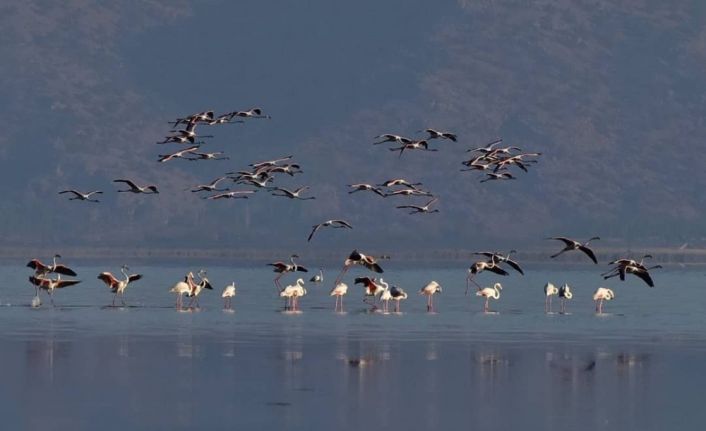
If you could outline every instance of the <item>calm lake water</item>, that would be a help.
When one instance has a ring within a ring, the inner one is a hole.
[[[4,283],[0,290],[0,360],[5,371],[0,391],[0,413],[7,429],[272,429],[312,430],[347,429],[571,429],[692,429],[706,422],[706,412],[700,409],[702,388],[706,386],[706,276],[703,270],[665,270],[655,273],[656,288],[648,289],[636,278],[605,283],[597,274],[604,268],[580,270],[528,268],[526,276],[495,277],[484,273],[477,279],[482,285],[503,282],[501,299],[491,303],[492,314],[482,314],[482,299],[464,295],[465,268],[412,270],[390,266],[382,277],[410,293],[399,314],[370,313],[362,302],[362,288],[352,285],[353,277],[365,274],[359,267],[350,271],[345,280],[351,286],[345,301],[346,313],[333,313],[333,299],[327,295],[338,268],[327,268],[323,285],[307,284],[308,295],[301,300],[302,313],[282,313],[269,269],[258,265],[247,268],[205,267],[216,290],[203,293],[199,311],[176,311],[169,287],[193,267],[132,267],[146,276],[127,290],[128,307],[110,308],[111,293],[95,276],[110,267],[75,267],[84,283],[55,292],[56,307],[51,307],[45,294],[40,310],[28,307],[35,291],[26,280],[31,270],[19,265],[0,267]],[[565,314],[544,314],[543,286],[548,281],[571,284],[574,294]],[[435,298],[438,314],[426,313],[425,298],[415,293],[432,278],[444,287]],[[606,304],[604,315],[596,316],[591,296],[598,285],[614,288],[616,299]],[[221,289],[233,280],[239,285],[232,312],[222,310]],[[289,275],[283,284],[293,283],[296,277]]]

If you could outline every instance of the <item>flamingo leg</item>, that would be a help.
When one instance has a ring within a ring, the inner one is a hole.
[[[113,298],[112,302],[112,306],[115,306],[115,301],[117,297],[118,293],[116,292]]]
[[[340,299],[340,312],[343,313],[343,296],[341,296]]]
[[[55,302],[54,304],[52,292],[50,289],[48,292],[50,299],[50,301],[53,307],[55,307]]]
[[[127,305],[124,299],[124,293],[123,291],[120,295],[121,300],[123,307],[126,307]]]
[[[563,297],[561,300],[561,314],[565,314],[565,300]]]
[[[484,312],[487,312],[489,308],[489,297],[486,297],[485,303],[484,306]]]

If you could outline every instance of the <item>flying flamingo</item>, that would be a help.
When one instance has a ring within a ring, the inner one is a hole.
[[[130,282],[140,280],[143,276],[140,274],[134,274],[128,275],[127,271],[130,270],[126,264],[121,267],[121,272],[125,278],[124,280],[119,280],[111,272],[103,272],[99,274],[97,278],[103,281],[111,290],[111,292],[115,293],[112,303],[113,307],[115,304],[115,300],[119,294],[120,295],[123,306],[125,306],[124,296],[124,292]]]
[[[115,183],[124,183],[130,188],[126,190],[118,190],[118,192],[126,192],[138,194],[158,194],[159,192],[155,185],[151,185],[139,186],[134,182],[130,180],[126,179],[117,179],[112,181]]]
[[[579,250],[585,254],[596,264],[598,263],[596,257],[594,253],[588,246],[589,242],[596,240],[600,240],[600,237],[594,236],[584,243],[582,243],[572,239],[564,237],[552,237],[547,239],[562,241],[565,245],[565,247],[557,253],[549,257],[554,258],[568,251]]]
[[[280,261],[276,262],[267,264],[268,266],[272,266],[274,267],[273,271],[280,274],[274,279],[275,286],[279,289],[280,293],[283,289],[279,282],[280,278],[286,274],[286,273],[299,271],[300,272],[309,272],[306,268],[295,263],[294,259],[300,257],[294,253],[290,257],[290,264]]]
[[[466,290],[465,294],[467,295],[469,290],[469,283],[472,282],[480,289],[482,288],[474,279],[476,275],[484,271],[489,271],[499,275],[506,276],[510,274],[500,267],[497,261],[497,257],[492,255],[490,261],[480,261],[474,262],[468,270],[468,274],[466,280]]]
[[[60,194],[70,193],[75,196],[68,199],[71,200],[79,200],[96,203],[99,203],[100,201],[96,199],[91,199],[91,196],[98,194],[102,194],[102,191],[93,191],[85,193],[79,191],[74,189],[66,190],[57,193]]]
[[[433,295],[438,292],[438,293],[442,293],[442,287],[435,281],[431,281],[420,290],[419,294],[427,296],[427,312],[434,312],[433,301]]]
[[[499,283],[495,283],[493,287],[486,287],[481,289],[476,292],[476,296],[485,297],[485,301],[483,311],[487,313],[489,310],[489,299],[492,298],[498,300],[500,296],[500,292],[502,289],[502,285]]]
[[[345,273],[349,270],[351,266],[356,265],[361,265],[374,272],[378,273],[382,273],[384,272],[377,262],[377,258],[360,253],[357,249],[353,251],[345,261],[344,265],[334,284],[336,284],[341,281],[341,279]],[[387,256],[382,256],[381,259],[390,258]]]

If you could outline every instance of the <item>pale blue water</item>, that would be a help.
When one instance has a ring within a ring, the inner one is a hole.
[[[465,268],[413,270],[388,266],[383,278],[406,289],[410,297],[402,306],[403,314],[369,313],[362,303],[362,288],[352,285],[352,278],[365,272],[354,268],[344,280],[350,285],[345,314],[335,314],[329,291],[337,268],[327,269],[323,286],[307,285],[309,294],[301,300],[302,314],[282,314],[269,269],[258,265],[247,268],[205,267],[216,290],[204,292],[198,312],[177,312],[168,288],[193,267],[132,267],[146,277],[127,289],[128,308],[104,308],[113,296],[95,276],[109,267],[76,267],[84,283],[56,292],[54,309],[44,294],[42,309],[28,308],[34,291],[26,281],[30,270],[19,265],[0,268],[4,284],[0,290],[0,360],[5,371],[0,391],[0,415],[8,429],[403,429],[454,429],[478,426],[482,429],[638,429],[693,428],[706,419],[698,404],[706,379],[706,277],[702,270],[666,270],[655,273],[656,289],[645,288],[638,279],[605,283],[597,274],[601,269],[561,271],[556,268],[527,268],[527,275],[498,278],[504,285],[500,301],[490,303],[496,314],[481,314],[482,299],[464,295]],[[575,292],[566,314],[544,314],[543,284],[569,282]],[[599,284],[615,289],[616,299],[606,304],[606,315],[596,316],[590,296]],[[415,292],[433,278],[443,286],[443,293],[434,297],[438,313],[426,314],[424,298]],[[220,290],[233,280],[239,285],[233,312],[223,312]],[[478,281],[487,286],[497,278],[482,274]]]

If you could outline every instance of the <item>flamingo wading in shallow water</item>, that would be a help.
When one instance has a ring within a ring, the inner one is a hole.
[[[123,306],[125,306],[124,293],[129,283],[139,280],[143,277],[141,274],[134,274],[128,275],[127,271],[130,270],[126,264],[121,267],[121,272],[125,278],[122,280],[117,279],[111,272],[103,272],[99,274],[97,278],[103,281],[111,290],[111,292],[115,294],[113,298],[112,305],[115,306],[115,300],[119,294],[120,295]]]
[[[596,311],[599,315],[603,313],[603,302],[612,300],[615,296],[613,291],[611,289],[600,287],[594,292],[593,299],[596,303]]]
[[[232,308],[232,299],[236,294],[236,287],[235,282],[232,282],[231,284],[225,287],[222,293],[222,298],[224,298],[224,309],[228,310]]]
[[[487,313],[489,310],[489,299],[492,298],[498,300],[500,296],[500,292],[502,289],[502,285],[499,283],[495,283],[493,287],[486,287],[481,289],[476,292],[476,296],[483,297],[486,299],[484,304],[483,311]]]
[[[431,281],[421,289],[419,293],[423,295],[427,296],[427,312],[434,312],[433,301],[433,294],[442,292],[442,287],[435,281]]]
[[[343,297],[347,294],[348,286],[344,283],[339,283],[330,291],[330,296],[336,296],[336,301],[334,309],[334,312],[338,311],[343,312]]]

